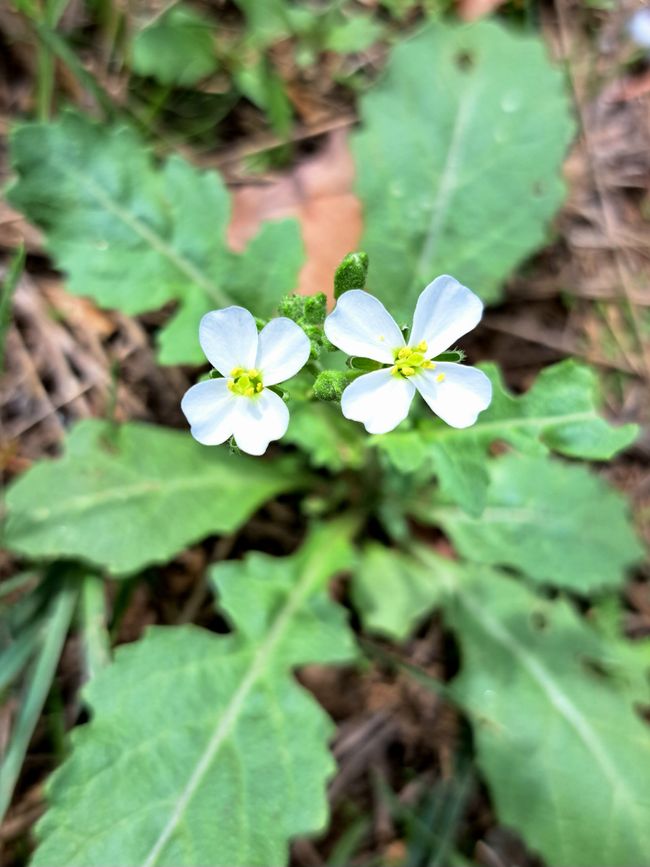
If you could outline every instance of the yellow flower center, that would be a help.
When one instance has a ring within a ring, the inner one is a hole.
[[[227,386],[230,391],[235,394],[251,398],[257,396],[264,388],[262,380],[261,373],[258,369],[245,369],[240,367],[236,367],[231,370]]]
[[[394,350],[394,363],[391,369],[391,373],[397,377],[410,377],[423,370],[435,368],[435,363],[425,358],[425,354],[427,350],[427,345],[426,341],[421,341],[416,347],[405,347]]]

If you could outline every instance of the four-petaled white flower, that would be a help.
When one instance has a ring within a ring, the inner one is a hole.
[[[476,421],[477,415],[490,404],[492,393],[491,381],[478,369],[451,362],[433,361],[458,339],[477,325],[482,315],[483,304],[475,294],[452,277],[443,274],[427,286],[418,299],[407,344],[398,325],[379,300],[364,290],[350,290],[341,295],[335,309],[325,320],[325,333],[330,342],[349,355],[371,359],[389,366],[357,377],[343,392],[341,403],[343,415],[349,419],[362,422],[369,433],[378,434],[393,430],[407,415],[416,389],[432,410],[449,425],[458,428],[468,427]]]
[[[232,436],[241,450],[253,455],[263,455],[271,441],[282,437],[288,428],[289,413],[284,401],[268,387],[282,382],[292,377],[304,366],[310,355],[310,342],[303,330],[291,320],[284,317],[273,319],[258,333],[255,321],[250,312],[238,305],[205,314],[199,326],[199,341],[206,356],[223,378],[210,379],[192,386],[183,397],[181,407],[190,424],[193,437],[204,445],[219,445]]]

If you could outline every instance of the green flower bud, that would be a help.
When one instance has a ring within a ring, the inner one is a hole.
[[[289,294],[282,298],[278,306],[278,310],[279,314],[297,322],[303,317],[304,313],[305,297],[295,294]]]
[[[327,302],[325,293],[319,292],[312,296],[309,296],[304,299],[304,311],[303,315],[305,324],[310,325],[322,325],[327,312]]]
[[[310,357],[312,360],[317,359],[320,355],[322,347],[323,335],[322,327],[317,325],[304,325],[303,329],[310,341],[311,346]]]
[[[314,396],[318,399],[324,401],[339,401],[343,391],[350,381],[356,378],[358,374],[351,371],[346,372],[330,370],[325,370],[320,373],[314,382],[313,389]]]
[[[351,289],[364,289],[365,287],[369,261],[368,255],[364,252],[360,251],[350,253],[346,255],[336,270],[334,278],[334,296],[338,299],[341,294]]]

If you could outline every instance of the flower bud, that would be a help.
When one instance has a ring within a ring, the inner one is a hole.
[[[305,325],[318,326],[322,326],[325,317],[327,312],[327,302],[325,293],[321,292],[304,298],[304,308],[303,317]]]
[[[334,296],[337,299],[345,292],[351,289],[365,289],[369,260],[367,253],[360,251],[347,254],[336,269],[334,280]]]
[[[351,372],[346,372],[330,370],[325,370],[320,373],[314,382],[313,389],[314,396],[318,399],[324,401],[339,401],[343,391],[352,379],[356,378],[356,374],[351,374]]]
[[[282,298],[278,306],[278,311],[280,315],[297,322],[303,318],[305,301],[305,297],[295,294],[289,294]]]

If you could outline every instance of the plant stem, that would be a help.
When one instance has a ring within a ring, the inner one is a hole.
[[[81,621],[83,632],[86,672],[88,679],[92,679],[98,672],[110,662],[110,641],[106,624],[106,602],[104,592],[104,583],[97,575],[89,574],[83,580],[81,594],[80,607]]]

